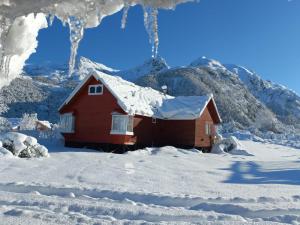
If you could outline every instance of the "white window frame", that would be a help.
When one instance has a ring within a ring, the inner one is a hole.
[[[205,134],[208,135],[212,135],[212,124],[208,122],[206,122],[205,125]]]
[[[88,88],[88,95],[102,95],[103,93],[103,85],[102,84],[99,84],[95,85],[89,85]],[[96,92],[97,88],[97,87],[101,87],[101,92],[97,93],[97,92],[94,93],[90,92],[90,89],[94,87]]]
[[[111,130],[110,134],[115,135],[134,135],[133,128],[134,117],[133,116],[118,114],[112,114],[112,119]],[[123,123],[123,128],[126,127],[126,129],[120,129],[118,130],[114,128],[114,121],[117,119],[122,119],[124,124]]]
[[[73,113],[64,113],[66,114],[61,114],[60,117],[60,131],[63,133],[74,133],[75,131],[75,115],[74,117]]]

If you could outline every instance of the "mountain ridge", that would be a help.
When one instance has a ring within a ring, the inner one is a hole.
[[[184,67],[170,68],[167,63],[163,58],[153,59],[146,60],[144,63],[128,70],[121,70],[113,69],[104,65],[82,57],[77,63],[75,72],[72,77],[68,77],[65,66],[50,67],[34,69],[33,64],[24,68],[24,75],[29,76],[31,80],[30,88],[41,91],[45,96],[52,95],[56,95],[53,86],[59,87],[61,99],[65,96],[92,70],[96,70],[127,79],[143,86],[148,86],[160,90],[162,85],[168,84],[170,94],[177,95],[200,95],[210,93],[214,93],[226,124],[230,123],[231,128],[257,130],[266,130],[276,132],[286,132],[293,131],[292,124],[296,129],[300,128],[300,98],[296,93],[285,87],[264,80],[251,70],[234,64],[223,64],[219,61],[201,57]],[[13,110],[14,106],[8,101],[1,104],[8,107],[2,115],[9,117],[20,117],[19,113],[21,109]],[[0,93],[0,96],[6,96],[7,99],[16,99],[7,95],[8,90],[16,90],[13,87],[5,89],[6,95],[3,95],[3,89]],[[58,117],[53,115],[53,122],[57,121]],[[259,116],[266,119],[266,121],[259,120]],[[275,101],[281,96],[279,104]],[[31,102],[26,99],[23,101]],[[17,94],[13,92],[12,96]]]

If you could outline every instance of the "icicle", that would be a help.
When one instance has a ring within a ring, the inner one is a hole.
[[[9,73],[9,70],[10,56],[5,56],[5,44],[11,23],[9,19],[4,17],[1,17],[0,20],[0,66],[1,74],[5,76],[6,77],[8,77]]]
[[[49,25],[52,26],[54,21],[55,15],[51,14],[49,17]]]
[[[153,41],[154,41],[153,45],[154,49],[153,50],[153,57],[156,58],[157,58],[158,52],[159,43],[158,28],[158,11],[157,9],[153,9],[152,11],[153,27],[152,26],[153,30]]]
[[[68,22],[70,30],[71,51],[71,52],[69,64],[69,76],[71,76],[73,74],[75,66],[77,53],[78,48],[79,44],[83,37],[84,33],[85,24],[85,20],[76,18],[77,17],[69,17]]]
[[[157,16],[158,18],[158,12],[157,8],[145,7],[144,8],[144,24],[147,32],[149,36],[149,41],[152,46],[152,57],[155,58],[157,57],[158,53],[159,42],[158,29],[158,21]]]
[[[124,29],[125,29],[127,21],[128,12],[130,7],[128,4],[129,3],[125,3],[124,9],[123,10],[123,14],[121,24],[121,28]]]

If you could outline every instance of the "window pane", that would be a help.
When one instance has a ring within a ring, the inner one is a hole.
[[[206,122],[205,127],[205,131],[206,135],[209,135],[209,126]]]
[[[93,85],[91,88],[90,86],[89,92],[91,93],[95,93],[95,87]]]
[[[128,117],[127,131],[129,132],[133,132],[133,117],[131,116]]]
[[[127,118],[123,116],[120,117],[121,125],[121,130],[119,131],[126,132],[127,128]]]
[[[120,129],[120,124],[119,117],[115,116],[113,116],[113,125],[112,130],[115,131],[119,131]]]
[[[102,86],[97,86],[96,91],[96,93],[101,93],[102,91]]]
[[[73,115],[71,114],[64,114],[66,115],[61,115],[60,124],[60,129],[64,132],[73,132],[75,127],[75,119]]]
[[[133,132],[133,117],[124,115],[113,115],[112,118],[112,131],[117,132],[124,133],[129,132]]]
[[[126,121],[123,119],[126,117],[114,115],[112,118],[113,118],[112,129],[114,131],[121,132],[125,132],[126,130],[126,125],[125,127]]]

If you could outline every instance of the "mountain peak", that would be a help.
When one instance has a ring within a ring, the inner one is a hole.
[[[119,71],[106,66],[103,64],[95,62],[87,58],[81,56],[78,62],[78,70],[80,71],[88,69],[94,69],[96,70],[105,72],[110,74],[111,73],[117,72]]]
[[[195,67],[209,67],[215,69],[219,69],[226,70],[226,69],[223,65],[223,64],[216,60],[207,58],[206,56],[202,56],[191,63],[190,66]]]
[[[165,59],[160,56],[159,56],[155,58],[151,58],[145,61],[143,65],[146,65],[153,66],[151,67],[157,71],[158,70],[164,69],[168,69],[170,68],[167,63]]]
[[[156,74],[164,70],[166,70],[170,68],[166,62],[167,61],[163,58],[159,56],[156,58],[151,58],[147,60],[142,64],[138,66],[128,70],[122,72],[121,76],[126,79],[129,80],[133,81],[143,76],[152,74]]]

